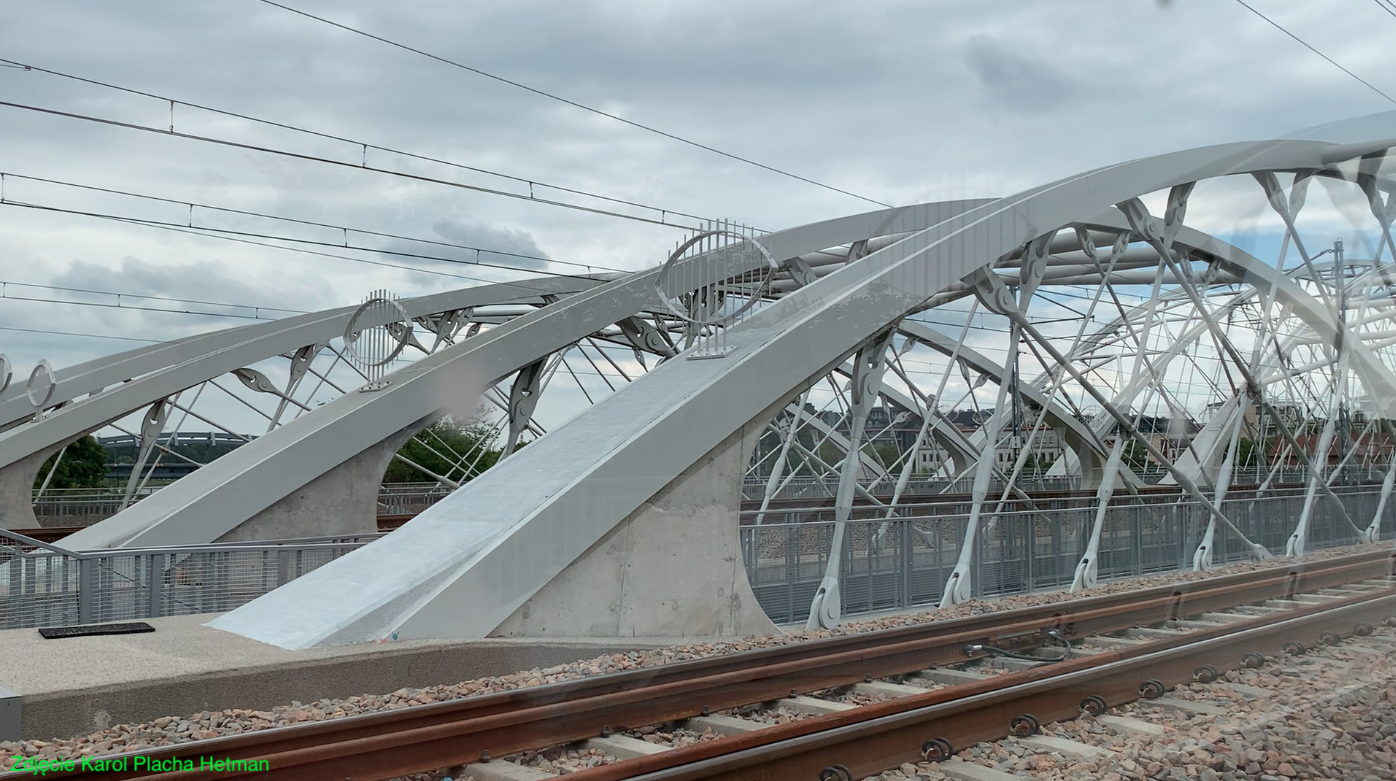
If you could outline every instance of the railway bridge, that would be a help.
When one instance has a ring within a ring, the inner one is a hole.
[[[1107,166],[1002,198],[935,202],[871,211],[767,233],[730,223],[705,224],[652,268],[636,273],[534,278],[343,307],[154,345],[31,376],[0,393],[0,528],[30,529],[41,465],[77,438],[113,426],[139,444],[120,512],[61,540],[69,551],[102,552],[373,533],[383,471],[413,439],[453,466],[430,478],[450,494],[395,530],[212,620],[212,626],[289,649],[369,641],[500,636],[676,636],[769,633],[772,581],[788,589],[784,619],[830,628],[876,588],[898,588],[906,600],[957,604],[984,593],[983,579],[1083,588],[1124,573],[1284,555],[1391,535],[1396,372],[1391,226],[1396,210],[1387,137],[1230,143]],[[133,500],[183,424],[224,431],[207,409],[206,391],[238,397],[267,420],[267,431],[148,497]],[[1239,198],[1267,211],[1284,227],[1280,245],[1250,252],[1214,235]],[[473,415],[484,404],[503,454],[486,469],[479,452],[456,452],[432,433],[435,421]],[[1363,204],[1374,242],[1345,248],[1312,212],[1323,190]],[[547,432],[535,413],[575,381],[590,405]],[[948,413],[983,400],[983,425],[967,432]],[[813,480],[826,492],[793,509],[785,496]],[[1144,422],[1199,421],[1183,441]],[[916,431],[879,450],[885,428],[912,420]],[[606,392],[589,394],[577,370],[605,380]],[[1048,433],[1059,445],[1049,468],[1040,457]],[[1037,568],[1031,576],[1004,574],[1020,560]],[[329,387],[338,397],[318,407],[310,399]],[[890,555],[896,575],[876,569]]]

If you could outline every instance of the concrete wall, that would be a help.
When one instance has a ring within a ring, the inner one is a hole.
[[[64,446],[57,445],[30,455],[0,469],[0,529],[17,529],[34,528],[40,525],[33,512],[33,484],[40,469],[46,460]]]
[[[408,427],[353,457],[265,509],[215,540],[219,542],[252,541],[342,535],[372,534],[377,532],[377,499],[383,475],[396,452],[422,427],[429,424],[429,420]]]
[[[741,481],[757,441],[772,415],[765,415],[743,427],[691,466],[573,562],[491,633],[491,637],[676,637],[702,635],[746,636],[779,632],[759,606],[749,584],[740,550],[738,528]]]

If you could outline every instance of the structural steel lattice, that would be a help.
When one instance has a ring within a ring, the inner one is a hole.
[[[807,609],[789,609],[817,628],[840,621],[851,560],[900,546],[908,569],[933,550],[942,605],[984,594],[982,558],[1013,531],[1029,549],[1070,527],[1069,559],[1048,580],[1078,589],[1142,565],[1122,558],[1114,517],[1155,501],[1159,482],[1194,530],[1169,539],[1198,570],[1233,556],[1301,555],[1314,546],[1381,537],[1396,473],[1396,343],[1391,138],[1355,143],[1291,140],[1237,143],[1178,152],[1098,169],[1004,198],[930,203],[854,215],[757,236],[725,227],[664,266],[632,274],[507,282],[400,301],[400,315],[350,307],[201,335],[60,369],[39,408],[20,382],[0,393],[0,526],[28,528],[39,465],[74,439],[140,412],[140,454],[126,497],[138,495],[143,465],[161,457],[172,420],[214,424],[197,403],[208,387],[264,412],[266,433],[65,542],[82,549],[211,544],[281,527],[309,535],[365,532],[384,465],[409,437],[448,451],[422,430],[437,419],[492,404],[505,456],[488,471],[451,451],[452,468],[431,478],[454,493],[393,534],[320,567],[216,621],[215,625],[288,647],[399,637],[482,636],[493,632],[625,520],[643,515],[663,493],[712,473],[761,507],[742,518],[748,571],[760,555],[761,526],[778,522],[776,502],[802,486],[827,486],[833,512],[811,555],[824,567]],[[345,377],[345,329],[351,322],[390,334],[417,357],[381,377]],[[1238,213],[1274,215],[1279,244],[1250,252],[1211,235]],[[563,384],[580,389],[592,406],[549,433],[535,414]],[[949,536],[918,522],[930,491],[963,490]],[[1054,506],[1039,489],[1063,484],[1089,493],[1076,507]],[[1321,192],[1368,242],[1341,243]],[[757,244],[762,252],[723,251],[724,234]],[[729,475],[719,463],[733,447],[746,469]],[[319,408],[307,403],[327,383],[341,394]],[[1277,500],[1287,509],[1257,522],[1254,507]],[[785,580],[809,580],[801,561]]]

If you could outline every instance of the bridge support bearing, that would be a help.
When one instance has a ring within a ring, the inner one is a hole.
[[[760,426],[753,422],[715,448],[621,522],[520,607],[489,636],[496,637],[628,637],[741,636],[773,634],[779,631],[761,609],[749,584],[740,548],[738,517],[742,476],[765,423],[764,416]]]

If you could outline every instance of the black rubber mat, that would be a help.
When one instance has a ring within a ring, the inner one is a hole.
[[[153,632],[156,628],[146,623],[123,623],[113,624],[84,625],[42,628],[37,631],[44,639],[54,639],[89,636],[131,634]]]

